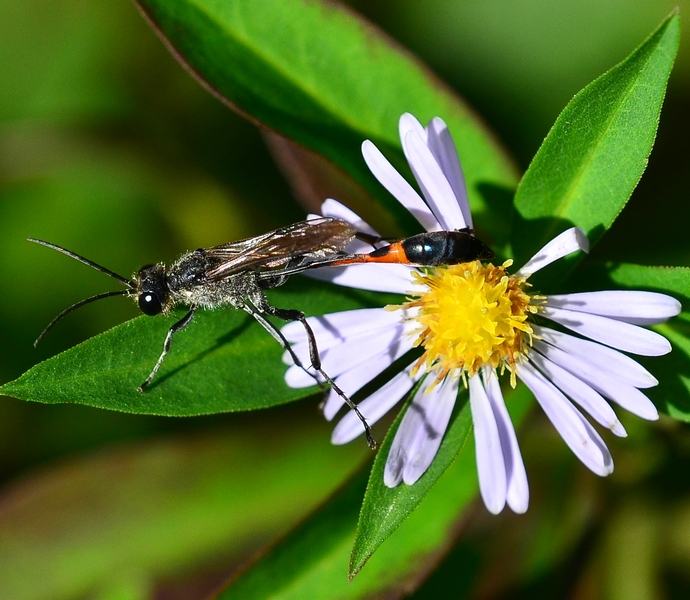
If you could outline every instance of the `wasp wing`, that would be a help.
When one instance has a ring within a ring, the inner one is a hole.
[[[220,264],[206,271],[206,281],[217,281],[244,270],[262,267],[272,268],[284,266],[297,257],[312,257],[316,259],[331,255],[344,249],[356,235],[356,231],[350,223],[341,219],[323,217],[296,223],[252,238],[213,247],[206,250],[208,256],[220,260]]]

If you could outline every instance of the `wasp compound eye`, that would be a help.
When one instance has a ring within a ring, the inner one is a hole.
[[[142,292],[138,298],[138,305],[143,313],[149,316],[154,316],[161,313],[162,309],[162,304],[157,294],[153,292]]]

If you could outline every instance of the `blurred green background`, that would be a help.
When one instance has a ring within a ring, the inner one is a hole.
[[[74,301],[115,287],[105,276],[24,240],[29,235],[62,244],[126,276],[143,264],[172,258],[186,250],[256,234],[303,218],[304,214],[272,160],[257,129],[215,101],[176,63],[130,3],[122,0],[0,0],[0,359],[0,382],[13,380],[33,364],[138,313],[133,304],[116,298],[84,308],[61,323],[35,350],[31,342],[56,313]],[[363,457],[363,444],[329,448],[329,426],[321,422],[314,399],[260,413],[176,420],[118,414],[76,406],[41,406],[0,397],[0,563],[0,600],[27,598],[141,598],[198,598],[229,574],[236,563],[317,504]],[[608,480],[597,479],[576,462],[540,414],[533,414],[520,435],[534,498],[528,516],[487,517],[481,507],[457,546],[415,597],[526,597],[686,598],[690,587],[690,440],[687,427],[663,418],[657,425],[625,420],[630,438],[610,441],[617,470]],[[420,57],[476,109],[524,170],[561,109],[578,90],[623,58],[650,33],[677,2],[656,0],[457,0],[357,0],[349,3]],[[686,30],[669,88],[650,165],[624,213],[594,253],[595,258],[649,264],[690,265],[687,202],[690,198],[690,49]],[[295,485],[278,459],[289,451],[313,474],[308,485]],[[106,547],[101,565],[113,564],[109,553],[127,555],[117,575],[74,549]],[[180,502],[167,507],[168,518],[152,525],[146,507],[170,500],[169,489]],[[31,566],[53,561],[52,583],[30,580]],[[188,489],[205,489],[187,502],[178,478],[181,468],[193,481]],[[137,537],[159,539],[168,549],[131,547]],[[247,478],[249,460],[264,477]],[[115,514],[123,501],[128,507],[127,517]],[[690,8],[688,0],[679,3],[683,19]],[[226,523],[220,515],[243,509]],[[284,498],[279,509],[264,499]],[[267,479],[277,491],[266,493]],[[309,465],[310,452],[321,459]]]

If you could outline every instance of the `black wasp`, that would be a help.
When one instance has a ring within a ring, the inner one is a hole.
[[[154,378],[170,348],[173,335],[188,326],[198,309],[208,309],[228,306],[245,311],[260,323],[269,334],[289,353],[296,365],[304,368],[280,330],[266,317],[272,316],[287,321],[300,321],[307,332],[312,367],[345,401],[363,422],[369,446],[376,446],[367,423],[355,405],[322,369],[315,337],[303,313],[299,310],[277,308],[270,305],[263,291],[283,285],[290,273],[304,270],[313,261],[323,260],[340,252],[352,241],[357,233],[349,222],[335,218],[318,218],[304,221],[251,238],[185,253],[169,267],[162,263],[143,266],[130,280],[75,253],[52,243],[33,238],[28,240],[58,251],[116,279],[125,285],[127,289],[102,293],[78,302],[64,310],[53,319],[35,341],[35,346],[55,324],[75,309],[99,299],[120,295],[134,298],[143,313],[150,316],[169,313],[178,303],[190,307],[184,317],[171,326],[166,336],[161,354],[149,375],[137,390],[142,392]]]
[[[493,258],[493,252],[468,230],[432,232],[394,240],[381,238],[358,232],[346,220],[322,217],[300,222],[254,237],[184,254],[168,268],[165,264],[145,265],[130,280],[59,245],[33,238],[28,240],[56,250],[116,279],[125,285],[127,289],[101,293],[78,302],[59,313],[36,339],[35,346],[58,321],[77,308],[94,301],[113,296],[122,295],[134,298],[143,313],[151,316],[168,313],[178,304],[188,305],[189,310],[185,316],[170,327],[165,339],[162,352],[149,375],[137,390],[142,392],[154,378],[170,348],[173,335],[188,326],[198,309],[209,309],[229,306],[246,311],[289,353],[294,363],[308,372],[280,331],[267,317],[271,316],[287,321],[300,321],[307,334],[312,367],[343,399],[363,423],[368,444],[374,449],[376,445],[366,420],[352,401],[322,369],[316,339],[303,313],[299,310],[277,308],[270,305],[263,291],[282,285],[290,275],[312,268],[370,263],[393,263],[420,266],[438,266]],[[373,245],[383,242],[387,244],[367,254],[346,254],[343,250],[356,237]]]

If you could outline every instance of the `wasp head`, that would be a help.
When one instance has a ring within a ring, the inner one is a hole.
[[[165,312],[169,307],[170,303],[170,295],[167,280],[165,266],[161,264],[155,265],[147,265],[141,268],[136,275],[134,288],[137,303],[142,312],[147,315],[152,316]]]

